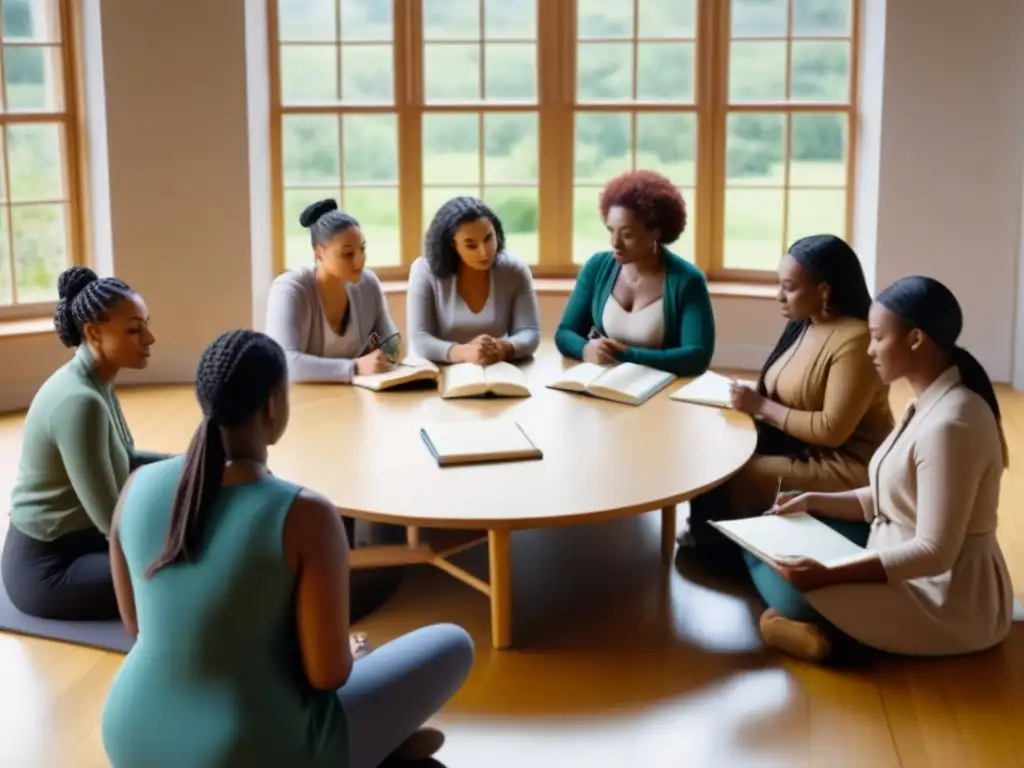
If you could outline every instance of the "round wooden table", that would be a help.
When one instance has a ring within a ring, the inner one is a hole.
[[[669,394],[684,383],[680,379],[638,407],[546,388],[568,362],[546,341],[534,359],[523,364],[532,394],[529,398],[442,399],[436,390],[395,390],[377,393],[352,386],[296,385],[292,388],[290,425],[280,443],[271,449],[270,462],[275,474],[323,493],[347,516],[408,527],[406,544],[363,547],[352,551],[352,568],[390,567],[424,563],[439,567],[490,597],[493,647],[511,646],[510,538],[513,530],[590,523],[662,509],[662,552],[669,563],[675,549],[676,505],[720,484],[741,468],[753,454],[756,438],[751,418],[739,412],[669,400]],[[420,427],[433,422],[500,415],[516,419],[545,456],[540,460],[439,468],[420,436]],[[122,403],[138,446],[157,450],[184,450],[200,416],[189,388],[148,388],[121,393]],[[486,541],[489,551],[489,583],[450,562],[453,555]],[[163,428],[153,431],[148,423],[158,417]]]

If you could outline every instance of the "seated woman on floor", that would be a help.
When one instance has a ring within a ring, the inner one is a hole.
[[[788,321],[774,349],[764,363],[756,389],[740,385],[733,387],[732,406],[757,418],[758,444],[753,458],[725,484],[691,502],[689,529],[680,540],[685,547],[725,542],[706,521],[756,515],[774,506],[779,489],[822,492],[851,490],[867,483],[867,467],[872,455],[893,427],[888,388],[881,382],[867,354],[869,335],[867,319],[871,298],[858,257],[846,242],[832,235],[816,235],[797,240],[780,262],[778,300]]]
[[[282,273],[274,281],[268,294],[266,332],[286,350],[291,381],[349,383],[356,374],[367,375],[389,370],[397,359],[401,342],[399,333],[389,314],[385,298],[376,275],[366,267],[366,241],[356,218],[338,210],[336,200],[326,199],[309,205],[300,215],[300,224],[310,230],[315,266]]]
[[[505,251],[505,236],[501,222],[490,208],[474,197],[463,196],[450,199],[436,213],[425,235],[424,254],[413,263],[410,269],[407,299],[407,321],[411,347],[414,354],[437,363],[465,362],[486,365],[501,361],[516,361],[530,357],[539,346],[539,311],[531,272],[524,260]]]
[[[122,369],[145,369],[155,339],[149,327],[149,312],[142,298],[125,283],[113,277],[100,278],[88,267],[74,266],[60,274],[54,324],[62,344],[77,349],[73,358],[52,374],[35,395],[25,418],[17,478],[11,497],[10,522],[0,563],[3,584],[13,605],[27,615],[60,620],[113,620],[118,616],[109,560],[107,536],[119,493],[133,468],[164,456],[136,450],[114,389],[114,381]]]
[[[556,347],[564,356],[602,365],[631,362],[663,370],[679,376],[695,376],[705,371],[711,362],[715,343],[715,321],[704,273],[667,248],[683,234],[687,221],[684,201],[679,191],[666,177],[652,171],[641,170],[623,173],[609,182],[599,198],[599,210],[610,237],[612,250],[593,254],[580,271],[555,336]]]
[[[312,491],[271,475],[267,467],[268,447],[280,440],[289,420],[288,376],[285,351],[269,337],[247,329],[223,333],[204,351],[197,370],[196,393],[204,416],[186,455],[147,466],[135,473],[122,492],[109,540],[116,590],[124,624],[136,641],[111,685],[102,716],[102,741],[113,766],[327,766],[375,768],[387,757],[422,760],[441,747],[442,733],[420,727],[460,688],[473,663],[473,644],[465,631],[454,625],[428,625],[370,652],[349,634],[349,544],[335,505]]]
[[[962,328],[961,308],[950,290],[931,278],[915,276],[898,281],[879,295],[870,312],[870,357],[886,384],[904,378],[917,396],[871,461],[868,485],[842,493],[809,493],[784,499],[775,513],[811,512],[833,525],[847,521],[871,523],[864,559],[830,568],[808,559],[790,561],[777,572],[753,558],[746,558],[753,580],[768,607],[759,625],[766,643],[794,656],[821,661],[833,650],[867,648],[912,656],[942,656],[973,653],[999,644],[1011,631],[1013,588],[996,535],[1001,479],[1008,460],[996,395],[984,368],[966,351],[955,344]]]

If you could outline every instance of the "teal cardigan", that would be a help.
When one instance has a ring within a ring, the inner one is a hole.
[[[618,360],[649,366],[681,376],[696,376],[707,370],[713,355],[715,343],[715,322],[706,280],[698,268],[666,249],[662,248],[665,279],[663,302],[664,314],[664,338],[660,349],[630,347],[617,354]],[[610,250],[593,255],[581,269],[555,335],[556,348],[566,357],[581,359],[591,330],[594,326],[603,334],[602,316],[621,267]]]

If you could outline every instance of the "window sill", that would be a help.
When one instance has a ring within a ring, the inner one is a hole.
[[[728,298],[775,299],[778,291],[777,287],[771,284],[748,283],[731,281],[709,281],[709,293],[714,297]],[[536,278],[533,282],[538,295],[567,295],[571,293],[575,284],[575,278]],[[393,294],[404,293],[407,289],[407,281],[385,281],[381,282],[384,294]]]
[[[26,318],[14,320],[0,320],[0,338],[14,338],[50,334],[54,333],[54,328],[52,316],[35,318]]]

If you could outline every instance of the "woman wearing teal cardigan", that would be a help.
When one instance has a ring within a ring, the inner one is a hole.
[[[680,237],[686,225],[685,203],[677,188],[663,176],[651,171],[627,172],[610,181],[602,193],[599,205],[614,250],[594,254],[581,269],[555,335],[556,347],[564,356],[603,365],[629,361],[681,376],[697,376],[708,368],[714,351],[715,337],[714,317],[704,273],[666,248]]]
[[[133,468],[165,457],[136,449],[114,390],[114,381],[121,370],[146,368],[155,339],[149,328],[148,310],[141,297],[117,277],[99,277],[88,267],[74,266],[61,273],[53,322],[63,345],[77,350],[73,358],[51,375],[35,395],[25,418],[17,478],[11,497],[10,522],[0,562],[4,587],[12,604],[25,614],[58,620],[110,620],[119,617],[111,574],[107,535],[119,493]]]

